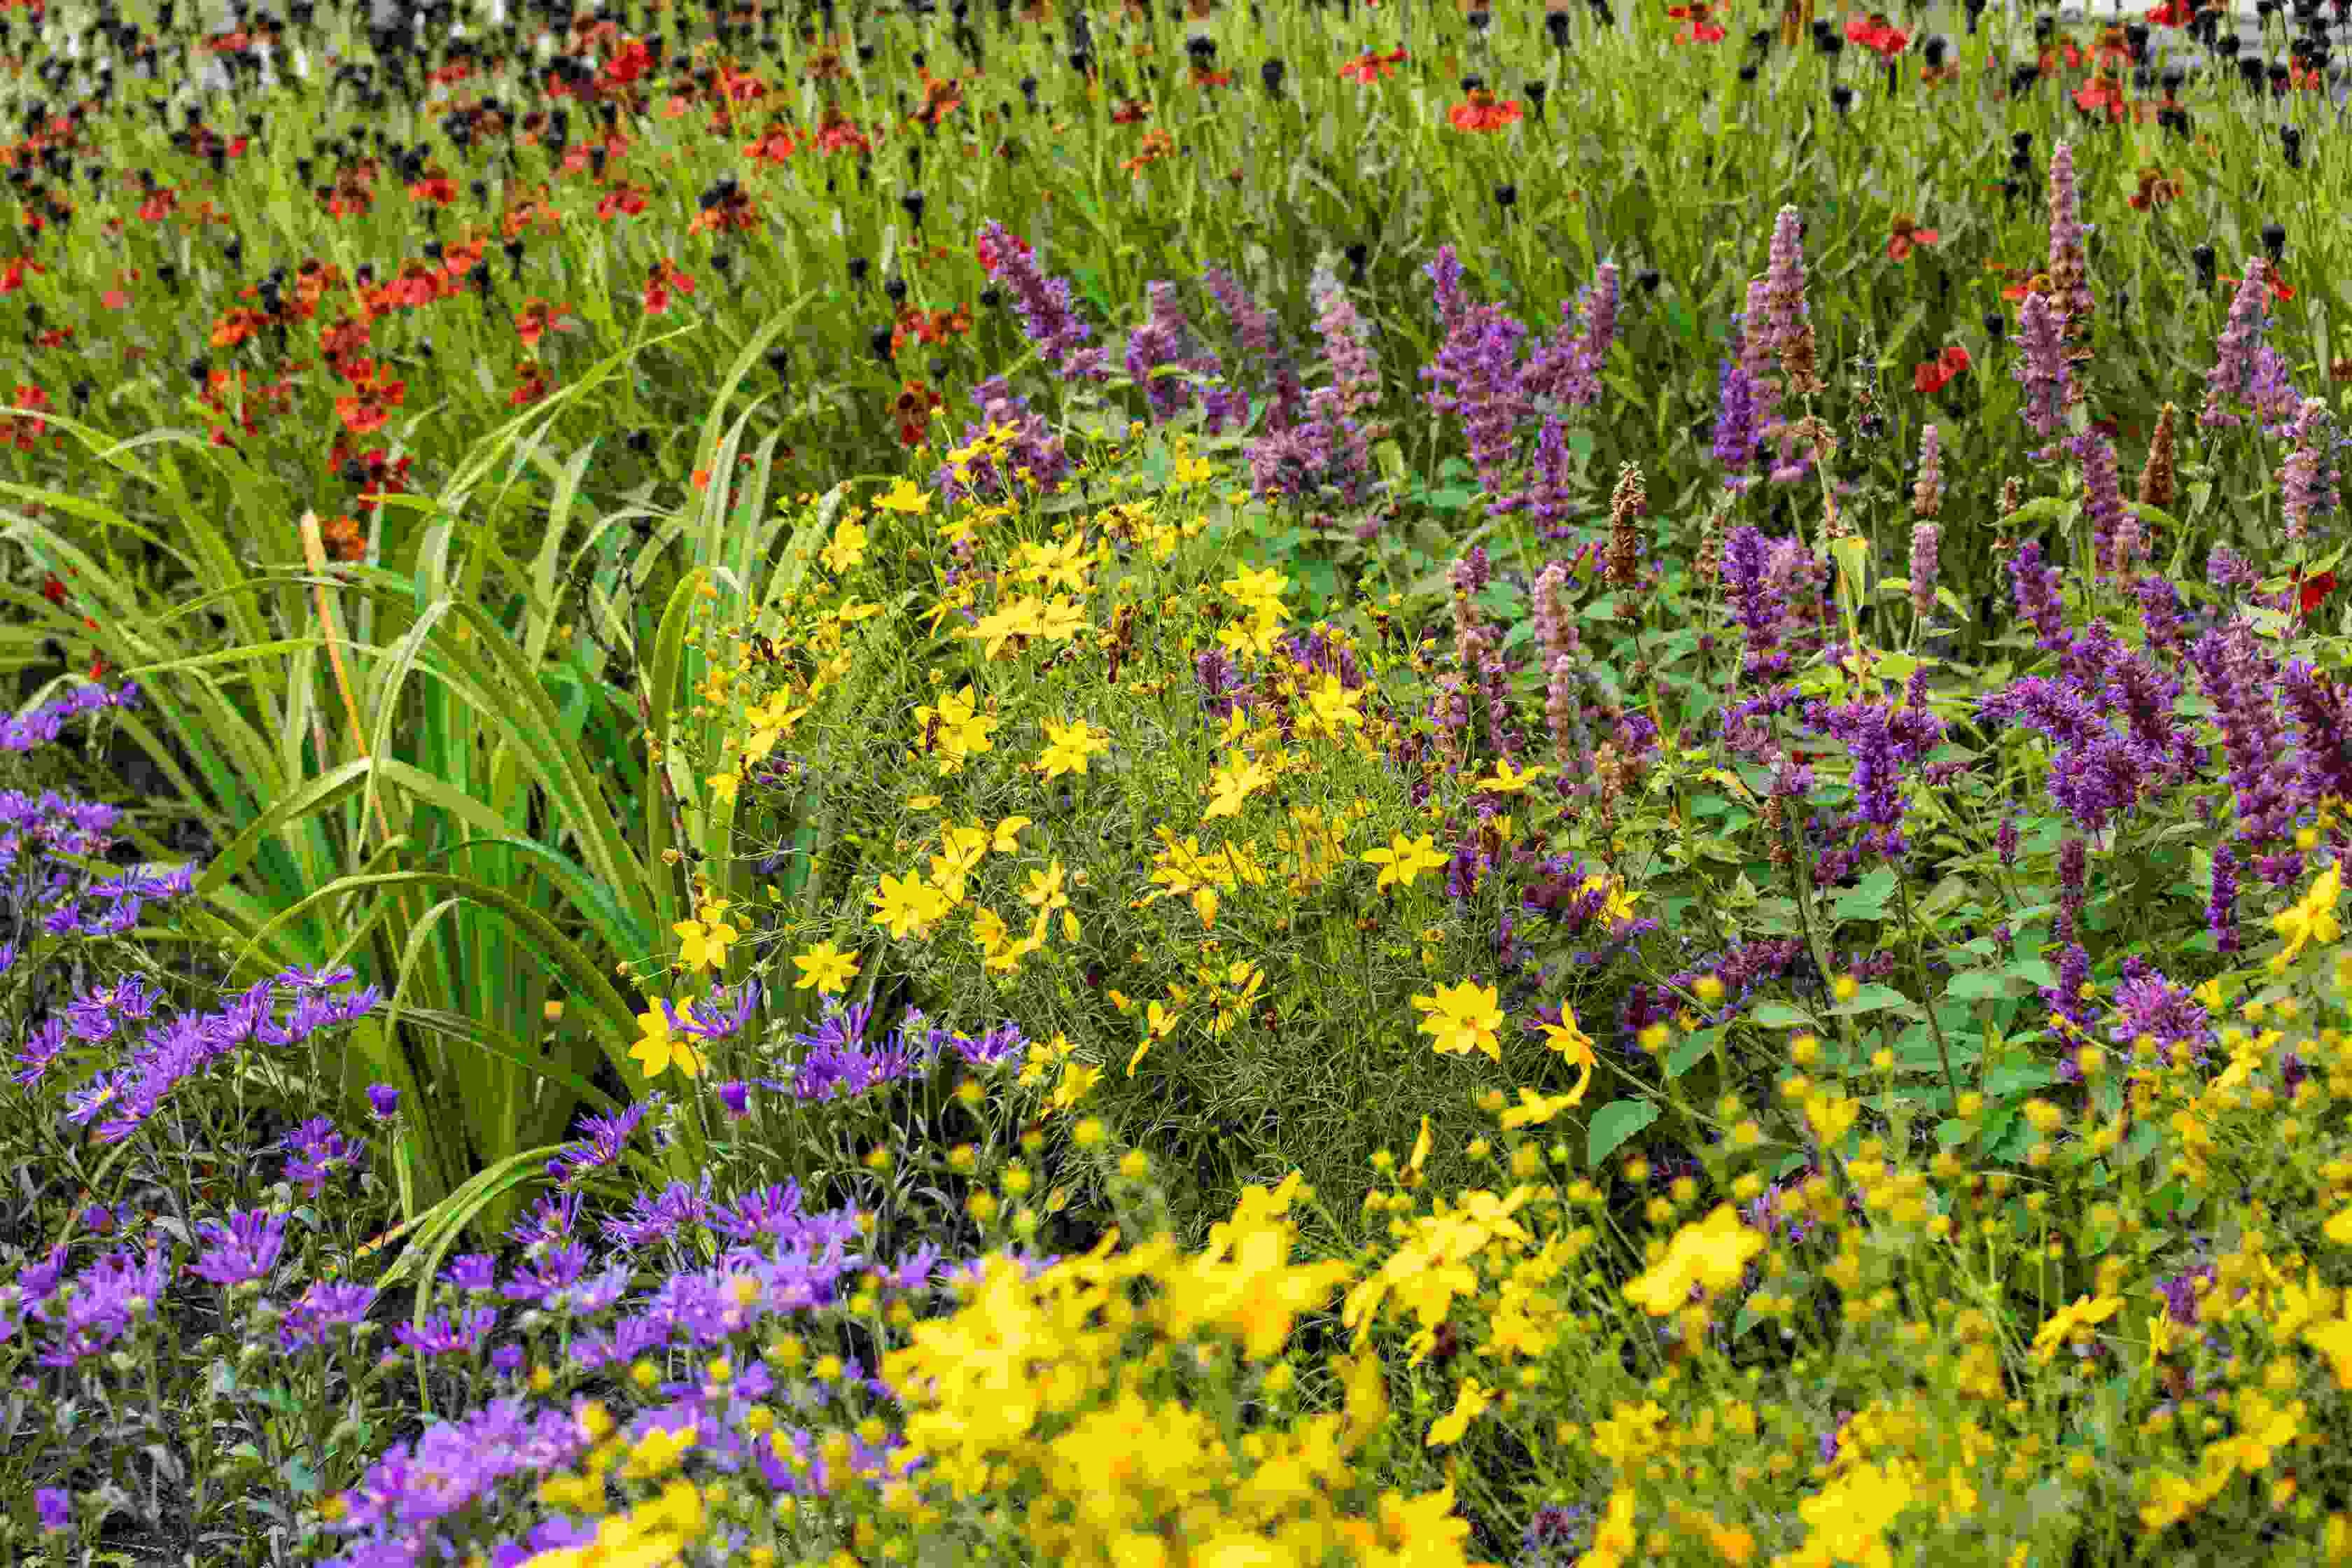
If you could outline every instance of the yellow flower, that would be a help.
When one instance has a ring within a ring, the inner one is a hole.
[[[856,957],[839,952],[829,940],[805,952],[794,955],[793,962],[803,972],[794,989],[817,989],[823,996],[845,992],[848,983],[860,972]]]
[[[2046,1362],[2061,1344],[2069,1340],[2077,1331],[2105,1321],[2121,1309],[2124,1303],[2120,1297],[2105,1296],[2095,1299],[2084,1294],[2055,1314],[2036,1333],[2032,1350],[2037,1360]]]
[[[934,922],[947,911],[947,901],[937,890],[925,884],[919,873],[902,879],[885,874],[878,888],[868,895],[868,901],[877,909],[871,923],[886,927],[893,938],[902,938]]]
[[[688,1078],[699,1076],[703,1063],[694,1040],[675,1034],[662,1007],[658,1004],[635,1019],[643,1033],[629,1052],[649,1079],[658,1076],[674,1064]],[[689,1005],[689,998],[679,997],[674,1005],[681,1011]]]
[[[1473,791],[1516,795],[1524,792],[1533,782],[1549,771],[1539,765],[1522,772],[1515,769],[1507,759],[1497,759],[1495,774],[1475,781],[1471,787]]]
[[[996,853],[1008,854],[1016,852],[1019,847],[1017,836],[1022,829],[1031,825],[1033,819],[1020,815],[1003,819],[992,829],[992,851]]]
[[[1417,1138],[1404,1168],[1403,1173],[1407,1185],[1416,1184],[1433,1146],[1432,1131],[1429,1116],[1423,1115],[1421,1120]]]
[[[1410,1005],[1425,1015],[1419,1030],[1433,1037],[1435,1049],[1441,1054],[1465,1054],[1475,1047],[1499,1062],[1501,1051],[1496,1031],[1504,1022],[1496,988],[1466,981],[1450,987],[1440,987],[1433,995],[1413,995]]]
[[[1090,757],[1109,749],[1109,735],[1082,720],[1065,724],[1049,718],[1043,721],[1048,743],[1038,759],[1037,769],[1045,778],[1052,779],[1067,773],[1087,775]]]
[[[1547,1023],[1539,1026],[1547,1045],[1580,1068],[1578,1079],[1570,1091],[1570,1105],[1580,1104],[1590,1086],[1597,1063],[1593,1041],[1581,1029],[1570,1007],[1564,1001],[1561,1006],[1561,1022],[1559,1026]]]
[[[696,919],[674,923],[673,930],[682,942],[680,961],[687,968],[696,970],[716,970],[724,967],[729,946],[740,939],[741,932],[723,921],[709,925]]]
[[[888,494],[874,499],[873,503],[877,508],[909,515],[921,516],[927,511],[929,498],[910,479],[901,478]]]
[[[944,775],[960,773],[970,756],[994,749],[991,734],[1000,721],[992,713],[982,712],[972,689],[968,683],[954,695],[944,697],[937,709],[926,704],[914,710],[915,720],[923,727],[922,745],[939,757],[939,771]]]
[[[833,538],[820,556],[828,570],[839,574],[854,570],[863,560],[868,544],[868,530],[856,521],[844,521],[837,528]]]
[[[1389,847],[1367,851],[1361,858],[1364,862],[1381,868],[1375,890],[1384,890],[1399,883],[1410,889],[1421,873],[1445,866],[1448,857],[1435,848],[1433,836],[1427,834],[1409,842],[1402,833],[1393,835]]]
[[[1515,1130],[1529,1125],[1541,1125],[1547,1123],[1563,1110],[1573,1108],[1582,1098],[1583,1089],[1581,1082],[1576,1090],[1569,1094],[1547,1098],[1524,1086],[1517,1090],[1521,1102],[1519,1106],[1503,1110],[1499,1118],[1501,1126],[1507,1130]]]
[[[1451,1412],[1433,1424],[1425,1441],[1425,1447],[1434,1448],[1456,1443],[1465,1435],[1471,1421],[1495,1402],[1493,1397],[1475,1378],[1468,1378],[1460,1387],[1455,1403]]]
[[[2303,1338],[2327,1358],[2340,1391],[2352,1391],[2352,1318],[2336,1318],[2305,1329]]]
[[[1069,900],[1064,889],[1065,871],[1061,862],[1056,858],[1050,861],[1048,868],[1043,871],[1033,871],[1021,893],[1024,901],[1041,912],[1068,909]]]
[[[1764,1249],[1765,1240],[1759,1233],[1743,1224],[1737,1210],[1727,1204],[1718,1205],[1705,1220],[1685,1225],[1669,1242],[1665,1257],[1624,1286],[1624,1294],[1654,1317],[1666,1317],[1690,1304],[1690,1290],[1695,1284],[1709,1295],[1718,1294],[1739,1282],[1750,1259]]]
[[[2297,957],[2308,942],[2315,941],[2325,944],[2338,940],[2343,930],[2333,910],[2342,891],[2341,863],[2331,862],[2297,904],[2273,918],[2273,928],[2288,940],[2286,950],[2273,960],[2273,968],[2283,968]]]
[[[1226,766],[1215,772],[1212,781],[1212,800],[1202,815],[1204,820],[1237,816],[1247,797],[1272,782],[1272,772],[1263,763],[1248,757],[1237,749],[1228,752]]]
[[[1173,1029],[1181,1014],[1157,1000],[1148,1004],[1145,1036],[1127,1065],[1126,1076],[1132,1079],[1137,1068],[1155,1040],[1166,1037]]]
[[[706,781],[716,802],[722,805],[732,805],[737,799],[740,779],[734,773],[721,773],[708,776]]]
[[[2329,1242],[2341,1246],[2352,1246],[2352,1207],[2348,1207],[2334,1215],[2323,1226],[2323,1234]]]

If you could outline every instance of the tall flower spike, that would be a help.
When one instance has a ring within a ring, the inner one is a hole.
[[[1765,304],[1774,348],[1783,376],[1782,395],[1802,397],[1824,390],[1816,372],[1815,343],[1805,297],[1806,277],[1801,236],[1801,217],[1795,206],[1784,206],[1777,216],[1770,247]]]
[[[1920,449],[1918,479],[1915,481],[1913,508],[1915,516],[1928,519],[1939,517],[1942,494],[1940,466],[1939,434],[1937,427],[1931,423],[1924,429]]]
[[[2053,436],[2061,426],[2066,404],[2067,365],[2059,320],[2043,294],[2029,293],[2022,305],[2021,335],[2016,341],[2023,350],[2022,361],[2011,374],[2026,389],[2024,417],[2036,435]]]
[[[2149,452],[2137,483],[2137,498],[2142,504],[2168,510],[2174,504],[2176,490],[2177,407],[2168,402],[2163,407],[2152,437]]]
[[[2295,446],[2280,470],[2286,537],[2292,541],[2305,538],[2312,522],[2333,514],[2338,504],[2337,449],[2340,442],[2333,417],[2325,401],[2315,398],[2304,400],[2293,428]]]
[[[1639,467],[1630,462],[1622,465],[1612,502],[1612,529],[1606,561],[1606,576],[1612,586],[1621,590],[1632,588],[1637,580],[1641,539],[1636,519],[1646,514],[1648,506],[1644,485]]]
[[[2206,428],[2234,427],[2242,421],[2227,405],[2245,399],[2250,393],[2255,361],[2254,353],[2270,292],[2269,263],[2259,257],[2246,261],[2243,279],[2233,300],[2226,326],[2217,343],[2217,366],[2207,375],[2208,395],[2198,420]]]
[[[2050,166],[2048,201],[2050,230],[2049,273],[2070,363],[2084,363],[2090,358],[2089,333],[2096,301],[2088,286],[2084,240],[2087,231],[2078,219],[2076,180],[2071,144],[2062,142],[2054,147]],[[2080,384],[2070,384],[2065,399],[2070,405],[2082,400]]]
[[[1939,525],[1936,522],[1924,521],[1914,525],[1909,563],[1910,601],[1916,616],[1923,620],[1932,613],[1935,604],[1940,538]]]
[[[1046,363],[1063,377],[1075,381],[1100,381],[1109,374],[1106,351],[1100,344],[1086,346],[1092,331],[1074,311],[1069,280],[1046,277],[1031,254],[1020,248],[1002,225],[992,220],[983,226],[982,237],[993,264],[990,269],[1007,283],[1021,311],[1026,334],[1037,344]]]

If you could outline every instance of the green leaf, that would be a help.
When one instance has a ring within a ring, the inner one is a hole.
[[[2019,994],[2021,984],[2021,978],[2006,971],[1969,970],[1955,973],[1948,984],[1946,996],[1963,1001],[1989,1001]]]
[[[1677,1079],[1710,1054],[1716,1047],[1717,1031],[1708,1030],[1687,1037],[1668,1058],[1666,1070],[1669,1079]]]
[[[1594,1114],[1588,1127],[1588,1167],[1595,1169],[1630,1139],[1657,1121],[1661,1111],[1654,1103],[1644,1100],[1617,1100],[1601,1107]]]
[[[1875,921],[1886,918],[1886,903],[1896,892],[1896,876],[1892,868],[1882,866],[1860,879],[1855,886],[1843,893],[1832,908],[1832,916],[1840,921]]]
[[[1821,1026],[1809,1013],[1789,1005],[1775,1001],[1767,1001],[1758,1005],[1752,1011],[1750,1016],[1753,1022],[1763,1027],[1818,1029]]]
[[[1874,983],[1860,986],[1853,999],[1832,1009],[1833,1016],[1848,1016],[1891,1009],[1917,1012],[1917,1005],[1901,992],[1888,986]]]

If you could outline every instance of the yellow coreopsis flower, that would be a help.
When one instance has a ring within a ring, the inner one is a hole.
[[[675,1065],[685,1077],[698,1077],[704,1063],[694,1039],[676,1033],[662,1007],[657,1004],[635,1018],[642,1033],[629,1053],[650,1080]],[[689,998],[678,997],[673,1005],[681,1010],[690,1005]]]
[[[1475,781],[1471,786],[1474,791],[1516,795],[1523,792],[1536,780],[1549,772],[1546,767],[1537,766],[1522,771],[1516,770],[1507,759],[1497,759],[1494,774]]]
[[[1765,1237],[1743,1223],[1737,1210],[1727,1204],[1718,1205],[1705,1220],[1685,1225],[1670,1241],[1664,1258],[1624,1286],[1625,1295],[1654,1318],[1669,1316],[1690,1304],[1690,1289],[1695,1284],[1712,1296],[1738,1283],[1749,1261],[1765,1248]]]
[[[946,899],[915,874],[902,879],[885,873],[877,889],[867,896],[876,911],[871,923],[886,927],[892,937],[902,939],[936,921],[947,911]]]
[[[1272,772],[1263,763],[1236,750],[1229,752],[1226,765],[1212,776],[1212,799],[1202,814],[1203,821],[1238,815],[1248,797],[1272,782]]]
[[[794,955],[793,962],[802,972],[794,989],[817,989],[822,996],[835,994],[845,990],[848,984],[859,972],[858,961],[852,955],[842,952],[828,940],[805,952]]]
[[[2121,1309],[2124,1303],[2120,1297],[2105,1296],[2095,1299],[2087,1294],[2062,1309],[2042,1326],[2033,1342],[2032,1352],[2038,1361],[2047,1362],[2056,1350],[2078,1331],[2105,1321]]]
[[[1383,890],[1399,884],[1410,889],[1423,872],[1445,866],[1448,857],[1435,848],[1433,836],[1427,834],[1410,841],[1402,833],[1392,835],[1389,847],[1369,850],[1360,858],[1380,869],[1375,890]]]
[[[680,963],[690,970],[716,970],[724,967],[728,947],[740,939],[741,933],[738,929],[721,921],[708,924],[698,919],[674,923],[673,931],[682,940]]]
[[[2334,911],[2342,890],[2341,863],[2331,862],[2297,904],[2272,918],[2273,928],[2288,940],[2288,947],[2273,960],[2273,967],[2281,969],[2299,956],[2305,946],[2315,940],[2323,944],[2333,942],[2342,935],[2342,927]]]
[[[1036,764],[1038,771],[1049,781],[1065,773],[1088,774],[1090,757],[1108,750],[1110,743],[1108,732],[1097,729],[1082,719],[1065,724],[1049,717],[1042,722],[1048,742]]]
[[[1471,1421],[1495,1402],[1493,1397],[1475,1378],[1468,1378],[1461,1384],[1454,1409],[1433,1424],[1425,1440],[1425,1447],[1434,1448],[1457,1443],[1465,1433]]]
[[[1419,1030],[1433,1037],[1433,1048],[1441,1054],[1465,1054],[1474,1048],[1485,1051],[1493,1060],[1499,1061],[1501,1052],[1496,1032],[1504,1021],[1496,988],[1466,981],[1450,987],[1440,987],[1433,995],[1412,995],[1411,1005],[1424,1016]]]
[[[1500,1112],[1500,1125],[1507,1130],[1516,1130],[1529,1125],[1541,1125],[1547,1123],[1562,1111],[1577,1105],[1582,1098],[1583,1089],[1581,1083],[1572,1093],[1547,1098],[1524,1086],[1517,1090],[1521,1104]]]
[[[862,563],[868,544],[869,532],[863,525],[854,521],[843,521],[836,529],[832,540],[821,553],[821,558],[827,569],[838,574],[849,572]]]
[[[1593,1041],[1581,1029],[1570,1007],[1564,1002],[1561,1007],[1561,1022],[1557,1025],[1546,1023],[1539,1026],[1549,1047],[1580,1068],[1580,1076],[1570,1092],[1570,1105],[1580,1104],[1590,1085],[1598,1062]]]
[[[888,494],[875,498],[872,504],[877,508],[909,515],[920,516],[927,512],[929,498],[911,479],[901,477]]]

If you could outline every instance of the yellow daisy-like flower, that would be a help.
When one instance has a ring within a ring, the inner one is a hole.
[[[840,994],[860,971],[858,962],[855,956],[840,952],[829,940],[805,952],[794,955],[793,962],[802,972],[794,989],[815,989],[824,995]]]
[[[2307,944],[2315,941],[2323,945],[2336,941],[2342,934],[2342,927],[2334,910],[2342,891],[2341,864],[2332,862],[2296,905],[2273,917],[2273,927],[2287,939],[2288,946],[2273,962],[2273,967],[2281,969],[2296,959]]]
[[[1367,851],[1360,859],[1380,868],[1376,889],[1384,891],[1395,884],[1411,889],[1422,873],[1445,866],[1448,857],[1435,847],[1431,834],[1409,841],[1402,833],[1392,835],[1390,847]]]
[[[643,1033],[629,1053],[650,1080],[675,1066],[688,1078],[699,1076],[704,1063],[695,1041],[674,1031],[662,1007],[657,1004],[635,1018]],[[680,997],[673,1005],[681,1011],[689,1005],[689,998]]]
[[[1727,1204],[1719,1205],[1704,1220],[1684,1226],[1670,1241],[1664,1258],[1624,1286],[1625,1295],[1653,1317],[1666,1317],[1689,1305],[1693,1285],[1714,1296],[1739,1282],[1748,1262],[1766,1247],[1764,1237],[1742,1222],[1737,1210]]]
[[[721,921],[706,923],[698,919],[676,922],[672,930],[682,941],[680,963],[689,970],[717,970],[724,967],[728,948],[742,935],[738,929]]]
[[[1473,1420],[1494,1402],[1494,1398],[1475,1378],[1468,1378],[1461,1386],[1452,1411],[1433,1423],[1425,1440],[1425,1447],[1435,1448],[1459,1442]]]
[[[872,504],[877,508],[909,515],[921,516],[927,511],[929,499],[910,479],[901,478],[888,494],[875,498]]]
[[[2105,1296],[2095,1299],[2084,1294],[2069,1305],[2062,1309],[2042,1326],[2033,1342],[2032,1352],[2038,1361],[2047,1362],[2058,1348],[2080,1330],[2094,1326],[2115,1315],[2125,1304],[2120,1297]]]
[[[1466,981],[1449,987],[1440,987],[1433,994],[1412,996],[1411,1005],[1424,1016],[1419,1030],[1433,1037],[1435,1049],[1442,1054],[1465,1054],[1473,1048],[1484,1051],[1497,1062],[1501,1055],[1496,1031],[1504,1021],[1496,988]]]

